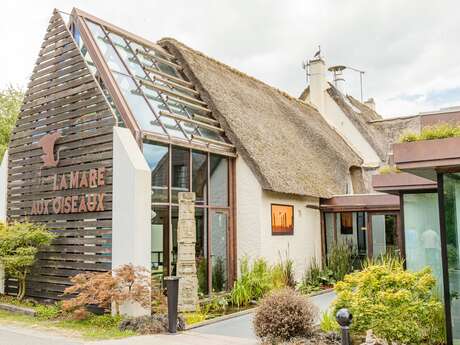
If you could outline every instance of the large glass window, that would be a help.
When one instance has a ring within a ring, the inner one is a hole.
[[[207,199],[207,178],[208,180],[207,171],[208,173],[207,164],[207,154],[202,152],[196,151],[192,151],[192,191],[196,193],[196,204],[205,204]]]
[[[144,143],[144,155],[149,165],[152,172],[152,202],[168,202],[168,182],[169,160],[169,155],[168,146],[146,143]]]
[[[222,211],[212,211],[211,224],[211,249],[212,271],[212,288],[214,292],[224,291],[227,287],[227,271],[228,257],[227,248],[228,216],[226,212]]]
[[[444,207],[445,231],[447,254],[448,276],[448,283],[450,294],[450,307],[452,330],[454,344],[460,344],[460,173],[443,174],[444,194]]]
[[[181,72],[181,67],[175,57],[158,46],[147,46],[131,41],[130,37],[112,32],[112,28],[84,19],[103,57],[139,126],[142,130],[175,138],[191,141],[198,145],[206,146],[218,142],[226,142],[219,123],[212,118],[211,111],[205,102],[200,99],[200,94]],[[227,150],[225,145],[220,149]],[[78,40],[78,35],[76,31],[75,35]]]
[[[171,159],[172,159],[171,168],[171,172],[172,200],[173,204],[178,202],[178,192],[185,192],[189,191],[190,155],[190,150],[183,148],[173,147]]]
[[[214,206],[228,207],[228,183],[225,182],[228,181],[228,159],[222,156],[211,154],[210,161],[210,204]]]
[[[390,254],[400,254],[400,244],[398,228],[399,217],[397,213],[389,212],[378,214],[371,212],[346,212],[324,213],[326,248],[326,253],[329,254],[335,245],[346,245],[352,247],[356,258],[353,264],[358,267],[360,262],[369,256],[377,257],[381,255]]]
[[[398,238],[397,223],[397,219],[396,215],[392,214],[378,214],[371,216],[372,235],[373,257],[376,258],[386,255],[399,255]]]
[[[196,193],[195,219],[196,223],[196,238],[195,253],[199,292],[203,294],[222,291],[228,288],[229,274],[229,220],[230,210],[228,198],[229,194],[229,159],[223,156],[176,146],[148,142],[143,145],[144,155],[152,171],[152,207],[153,211],[152,222],[152,266],[157,273],[176,274],[176,268],[178,247],[177,238],[178,216],[178,193],[191,190]],[[208,201],[208,195],[212,197],[213,203]]]
[[[151,239],[151,253],[152,271],[152,275],[157,276],[161,276],[168,273],[167,261],[168,257],[167,256],[169,245],[167,241],[169,228],[169,211],[167,206],[152,206]]]
[[[413,194],[403,194],[404,225],[406,265],[409,270],[414,271],[418,271],[428,266],[432,269],[433,273],[437,279],[438,283],[442,286],[442,267],[440,233],[438,201],[438,197],[437,193],[417,193]],[[442,287],[438,290],[442,291]]]

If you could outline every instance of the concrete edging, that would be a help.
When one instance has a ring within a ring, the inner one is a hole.
[[[13,313],[26,315],[35,317],[36,316],[36,312],[34,309],[23,307],[18,306],[9,304],[0,303],[0,310],[12,312]]]
[[[189,326],[186,326],[185,330],[187,331],[193,329],[213,324],[222,321],[245,315],[252,313],[258,308],[256,307],[252,307],[252,308],[221,316],[211,319],[196,323]]]
[[[211,319],[200,322],[190,325],[185,328],[186,331],[201,327],[210,325],[219,322],[227,320],[252,313],[256,311],[257,310],[257,306],[256,306],[245,310],[225,315]],[[329,288],[331,289],[327,289],[315,292],[308,295],[307,297],[313,297],[325,294],[334,291],[334,288]]]
[[[306,297],[313,297],[321,295],[335,291],[334,290],[334,288],[330,288],[328,289],[321,290],[319,291],[313,292]]]

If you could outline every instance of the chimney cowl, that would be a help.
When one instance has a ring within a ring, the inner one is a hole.
[[[375,101],[373,98],[370,98],[368,99],[363,103],[370,108],[375,111],[376,106]]]

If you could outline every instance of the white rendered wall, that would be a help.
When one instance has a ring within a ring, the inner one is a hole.
[[[113,178],[112,227],[112,265],[113,269],[125,264],[131,264],[145,267],[150,273],[151,265],[151,174],[150,169],[142,153],[129,129],[114,126],[113,139]],[[145,309],[137,304],[123,305],[120,310],[122,314],[131,316],[150,315],[150,309]]]
[[[321,236],[320,213],[318,209],[307,208],[306,205],[319,206],[319,198],[299,197],[263,191],[258,181],[248,166],[240,156],[236,161],[237,230],[237,256],[239,261],[244,255],[252,259],[263,257],[270,263],[274,264],[280,261],[280,254],[284,259],[288,250],[289,258],[294,260],[295,266],[296,279],[300,280],[305,269],[313,257],[321,263]],[[294,206],[294,235],[277,235],[273,236],[271,228],[271,203],[290,205]]]
[[[244,160],[239,156],[236,160],[236,183],[237,235],[237,255],[238,263],[244,255],[253,258],[261,257],[261,240],[262,242],[261,225],[262,189],[258,181]]]
[[[353,124],[350,120],[328,93],[325,90],[325,109],[322,114],[326,121],[339,132],[361,157],[364,161],[364,165],[378,165],[380,162],[380,158],[370,144],[366,140],[358,129]]]
[[[280,261],[280,256],[285,259],[288,251],[290,259],[294,260],[296,280],[300,280],[305,270],[309,265],[313,257],[321,264],[321,234],[320,213],[319,209],[307,208],[306,205],[319,207],[319,198],[286,196],[282,194],[270,192],[264,192],[262,200],[262,226],[261,230],[262,236],[262,247],[261,256],[265,257],[270,263],[274,264]],[[290,205],[294,206],[294,231],[293,235],[272,235],[271,226],[271,204],[277,204]]]
[[[5,151],[2,162],[0,166],[0,222],[6,222],[7,200],[7,191],[8,169],[8,151]],[[4,281],[5,283],[5,275],[4,271],[3,264],[0,263],[0,294],[4,294],[5,286]]]

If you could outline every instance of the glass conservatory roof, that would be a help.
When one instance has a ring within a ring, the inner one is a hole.
[[[206,146],[215,145],[229,148],[233,146],[225,140],[224,131],[213,117],[208,105],[200,98],[200,94],[182,72],[183,68],[174,56],[158,45],[150,45],[142,44],[128,35],[124,35],[118,30],[112,28],[91,18],[82,17],[97,47],[116,83],[118,88],[138,126],[143,133],[149,133],[159,138],[163,136],[170,139],[180,140]],[[91,58],[86,55],[86,59],[92,70],[96,70]],[[87,54],[87,48],[81,51]]]

